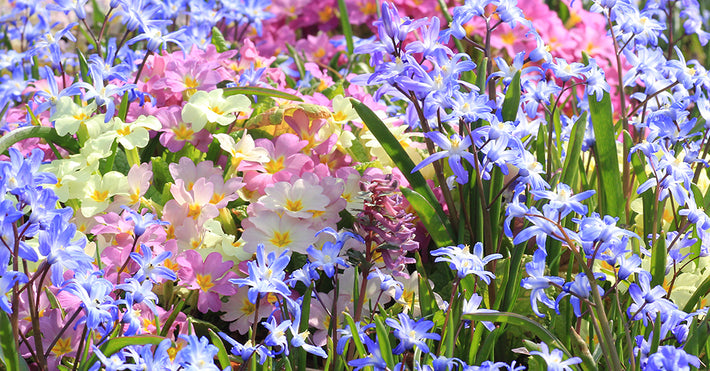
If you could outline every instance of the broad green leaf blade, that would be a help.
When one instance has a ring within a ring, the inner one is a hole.
[[[572,185],[579,171],[579,160],[581,156],[581,148],[584,140],[584,136],[587,124],[587,113],[583,112],[582,114],[573,126],[570,138],[567,148],[565,161],[562,172],[561,183],[568,185],[574,189],[574,185]]]
[[[2,362],[7,370],[20,370],[24,371],[29,369],[23,358],[21,358],[16,347],[15,336],[14,338],[11,322],[6,312],[0,312],[0,354]]]
[[[516,313],[504,312],[497,312],[495,313],[484,313],[466,314],[461,317],[462,320],[499,322],[520,327],[532,333],[550,346],[553,346],[563,351],[564,354],[568,357],[573,357],[570,353],[559,339],[547,329],[540,324],[526,317]]]
[[[166,339],[164,337],[153,335],[140,335],[136,336],[126,336],[113,338],[109,340],[100,348],[103,354],[107,357],[109,357],[127,346],[136,345],[156,345]],[[80,370],[86,371],[98,361],[98,358],[94,353],[88,361],[80,365]]]
[[[383,318],[379,315],[375,315],[374,319],[376,326],[377,339],[382,357],[386,361],[387,365],[390,370],[394,370],[395,362],[394,363],[393,351],[389,339],[389,334],[388,327],[384,323]]]
[[[516,119],[518,110],[520,103],[520,95],[521,91],[520,82],[520,78],[521,72],[517,71],[512,80],[508,86],[502,108],[501,114],[504,121],[513,121]]]
[[[412,189],[424,197],[435,210],[440,219],[444,221],[444,225],[451,239],[454,234],[453,229],[447,217],[431,189],[419,171],[411,173],[415,165],[401,145],[378,116],[368,107],[357,100],[351,98],[351,104],[365,124],[385,150],[395,164],[402,172],[405,177],[409,182]]]
[[[249,95],[253,95],[286,99],[288,100],[302,102],[302,98],[292,94],[287,93],[274,89],[252,86],[240,86],[236,87],[232,87],[224,88],[224,96],[230,96],[240,94]]]
[[[438,247],[445,247],[454,245],[454,243],[448,234],[444,225],[444,221],[436,213],[435,209],[422,195],[415,191],[404,187],[399,187],[405,197],[416,212],[427,231]]]
[[[209,335],[211,339],[213,345],[214,345],[218,348],[218,352],[217,357],[219,362],[222,369],[225,369],[231,365],[226,348],[225,347],[223,341],[216,332],[215,333],[212,329],[208,329]]]
[[[352,343],[354,344],[359,358],[363,358],[367,356],[367,353],[363,344],[359,336],[355,336],[357,333],[357,327],[352,317],[347,312],[343,312],[346,322],[350,328],[351,333],[354,335],[351,339]]]
[[[345,38],[348,55],[349,58],[354,50],[353,33],[351,24],[349,20],[348,11],[347,6],[344,0],[338,0],[338,3],[340,15],[340,20],[343,33]]]
[[[78,153],[80,149],[78,142],[73,138],[67,135],[67,136],[60,137],[54,128],[42,126],[29,126],[15,129],[4,135],[0,139],[0,153],[4,153],[14,144],[22,140],[34,137],[41,138],[60,146],[71,153]]]
[[[614,128],[611,102],[609,93],[605,93],[603,98],[599,103],[594,95],[588,96],[590,111],[590,115],[595,136],[594,152],[600,187],[597,193],[600,201],[600,210],[602,215],[608,215],[619,217],[623,220],[625,202],[623,196],[621,175],[619,169],[616,138]]]

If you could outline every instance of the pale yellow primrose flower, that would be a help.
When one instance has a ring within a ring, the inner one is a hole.
[[[325,212],[326,206],[330,203],[330,199],[323,194],[324,190],[321,186],[309,182],[305,179],[298,179],[292,184],[289,182],[278,182],[265,188],[266,195],[259,199],[265,207],[278,213],[285,213],[295,218],[312,218]]]
[[[339,95],[334,97],[332,102],[333,110],[332,116],[333,118],[333,122],[337,124],[344,124],[351,121],[359,120],[359,116],[352,106],[349,99],[345,98],[341,95]]]
[[[217,123],[221,125],[228,125],[236,119],[234,113],[247,111],[251,105],[249,99],[243,95],[238,95],[230,96],[225,98],[222,89],[216,89],[209,92],[201,91],[196,92],[182,109],[182,120],[191,124],[193,132],[198,132],[204,128],[207,123]]]
[[[92,117],[92,113],[96,111],[96,104],[93,102],[84,107],[78,105],[69,97],[61,97],[57,103],[55,113],[51,116],[50,121],[54,121],[55,125],[55,129],[60,136],[63,136],[67,134],[76,134],[82,124],[89,126],[86,122],[99,120],[103,121],[103,117],[99,118],[99,115]]]
[[[147,129],[154,130],[158,130],[162,128],[162,125],[156,117],[148,117],[141,115],[133,123],[125,123],[119,118],[115,117],[111,122],[115,131],[117,140],[125,149],[130,150],[137,147],[142,148],[146,146],[150,139],[149,133]]]
[[[95,215],[105,210],[108,206],[111,200],[111,196],[119,194],[128,195],[128,186],[126,177],[122,174],[116,171],[112,171],[105,174],[103,177],[97,174],[92,174],[85,183],[83,197],[80,199],[81,203],[81,211],[83,215],[87,217]]]
[[[222,133],[216,134],[214,136],[220,144],[221,149],[230,154],[233,167],[234,166],[238,166],[241,161],[244,160],[252,162],[265,163],[270,160],[268,152],[265,148],[256,147],[253,138],[245,132],[239,142],[235,142],[234,138],[227,134]]]

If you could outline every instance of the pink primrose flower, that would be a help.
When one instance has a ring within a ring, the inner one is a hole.
[[[193,250],[187,250],[177,260],[181,267],[178,273],[182,286],[194,290],[199,290],[198,305],[198,309],[203,313],[210,311],[216,312],[221,310],[221,301],[219,295],[233,295],[236,291],[234,287],[228,280],[232,278],[236,278],[236,274],[230,270],[233,266],[233,262],[230,261],[224,262],[220,253],[215,252],[211,253],[203,260],[202,256],[197,252]]]

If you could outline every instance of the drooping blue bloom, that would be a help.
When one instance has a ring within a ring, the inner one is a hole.
[[[47,7],[48,10],[61,11],[67,14],[70,12],[74,12],[79,20],[85,20],[87,15],[85,8],[89,0],[54,0],[56,4],[49,4]]]
[[[642,319],[645,326],[649,318],[655,320],[657,314],[679,309],[676,305],[667,299],[665,299],[667,292],[662,286],[658,285],[651,289],[651,274],[645,271],[641,271],[637,276],[637,283],[632,283],[629,287],[629,293],[634,303],[630,304],[627,310],[627,314],[631,320],[637,320]]]
[[[243,345],[230,337],[226,334],[220,331],[219,336],[226,341],[233,347],[230,349],[230,353],[241,358],[245,362],[250,359],[255,352],[259,357],[259,363],[262,364],[266,361],[266,359],[272,356],[272,353],[265,347],[260,344],[255,346],[251,345],[251,341],[248,341],[247,344]]]
[[[279,323],[272,315],[269,320],[261,323],[268,331],[268,335],[264,340],[264,344],[274,347],[280,347],[281,349],[277,352],[273,354],[285,353],[287,355],[289,354],[288,339],[286,334],[292,323],[290,320],[284,320]]]
[[[89,84],[85,82],[78,82],[73,85],[86,89],[86,92],[83,99],[87,100],[94,99],[97,106],[106,106],[105,122],[108,122],[115,115],[116,105],[114,99],[117,96],[122,94],[127,91],[136,87],[134,84],[124,84],[120,86],[112,84],[105,85],[102,71],[98,69],[95,65],[91,65],[89,69],[93,84]]]
[[[132,220],[134,223],[134,233],[137,238],[144,234],[147,229],[148,228],[153,225],[169,225],[170,223],[166,221],[162,221],[158,219],[153,219],[156,217],[151,213],[146,213],[142,215],[133,210],[126,206],[122,206],[123,209],[127,211],[126,220]]]
[[[158,296],[152,291],[153,287],[152,281],[148,280],[144,280],[141,282],[133,278],[127,278],[123,284],[116,285],[116,289],[124,290],[125,294],[125,301],[129,301],[133,304],[138,304],[142,303],[149,307],[154,314],[158,314],[156,305],[158,302]]]
[[[94,330],[101,330],[102,326],[104,331],[108,331],[108,326],[112,325],[118,316],[118,309],[114,299],[110,296],[113,290],[113,285],[107,280],[103,278],[99,278],[92,274],[75,275],[75,278],[68,281],[63,290],[77,297],[81,302],[81,306],[85,312],[85,316],[80,319],[79,323],[85,322],[88,328]]]
[[[348,362],[348,365],[354,367],[354,371],[358,371],[366,367],[371,366],[374,371],[384,371],[389,370],[386,362],[383,358],[380,349],[379,344],[368,337],[365,337],[363,342],[367,349],[367,357],[365,358],[355,359]]]
[[[449,138],[437,131],[432,131],[425,134],[425,136],[437,145],[442,151],[434,153],[416,165],[412,171],[413,173],[434,162],[444,158],[448,158],[449,164],[456,177],[456,181],[460,184],[466,184],[468,181],[468,171],[463,166],[461,162],[462,158],[466,160],[473,166],[477,159],[467,150],[471,145],[471,140],[470,136],[461,137],[455,133]]]
[[[123,81],[128,81],[128,77],[131,71],[131,67],[123,60],[116,64],[117,54],[118,51],[115,38],[110,38],[107,47],[104,58],[100,58],[98,54],[91,54],[88,61],[90,65],[96,66],[97,70],[102,72],[103,79],[110,81],[116,79]]]
[[[603,70],[599,66],[594,63],[585,75],[586,81],[585,80],[586,88],[585,90],[587,95],[596,97],[596,101],[599,102],[602,100],[605,92],[610,92],[611,88],[607,81]]]
[[[39,168],[42,163],[44,156],[44,152],[37,148],[33,149],[30,155],[26,158],[15,148],[8,148],[10,159],[9,166],[0,166],[0,182],[5,185],[7,191],[19,197],[22,202],[22,194],[25,188],[34,188],[43,184],[55,184],[57,180],[55,175],[47,172],[39,172]]]
[[[353,334],[350,326],[346,326],[342,329],[337,329],[339,335],[338,342],[336,349],[337,353],[342,355],[344,351],[346,344],[353,338]],[[375,324],[369,324],[361,327],[361,322],[356,322],[356,331],[361,341],[364,345],[367,337],[365,331],[375,326]]]
[[[144,370],[143,365],[135,364],[128,362],[125,353],[122,351],[116,352],[108,357],[97,347],[93,344],[90,345],[93,352],[99,360],[90,369],[90,371],[99,371],[102,367],[107,371],[130,370]]]
[[[400,354],[415,347],[415,346],[424,353],[429,353],[429,349],[425,341],[426,339],[436,340],[440,340],[441,336],[439,334],[427,332],[434,326],[434,322],[428,320],[422,319],[415,321],[404,313],[398,314],[399,322],[392,318],[385,319],[386,324],[394,329],[394,336],[401,341],[393,350],[393,354]]]
[[[395,280],[391,275],[382,273],[376,266],[375,270],[368,275],[368,280],[376,277],[381,281],[380,288],[383,292],[394,290],[394,299],[399,300],[403,293],[403,284],[400,282]]]
[[[29,55],[46,55],[48,49],[52,65],[56,68],[60,66],[61,60],[61,47],[59,43],[63,37],[72,42],[76,42],[74,35],[69,31],[77,25],[76,21],[68,24],[61,30],[53,34],[52,35],[51,30],[38,38],[34,41],[30,50],[29,51]]]
[[[540,317],[546,316],[538,310],[538,302],[545,304],[548,308],[558,310],[556,304],[552,299],[548,297],[544,290],[554,285],[561,286],[564,284],[564,279],[556,276],[546,276],[545,273],[547,253],[542,249],[537,249],[533,255],[533,260],[525,265],[526,271],[529,277],[521,279],[521,286],[526,289],[531,290],[530,297],[530,303],[534,313]]]
[[[40,89],[35,92],[33,98],[38,104],[32,112],[36,115],[49,109],[53,115],[56,105],[61,97],[80,95],[81,91],[78,86],[72,85],[60,91],[53,71],[49,66],[45,66],[40,70],[48,84],[48,89],[44,90]]]
[[[46,264],[49,264],[51,268],[51,277],[52,283],[59,288],[65,281],[63,275],[66,270],[71,270],[76,273],[86,272],[93,270],[93,264],[94,258],[85,253],[86,238],[74,239],[76,232],[76,225],[67,223],[61,215],[56,215],[52,220],[47,229],[39,231],[39,251],[41,255],[46,257]]]
[[[443,261],[448,262],[451,269],[456,271],[459,278],[464,278],[472,273],[489,285],[492,279],[496,276],[485,269],[485,265],[492,261],[504,257],[500,254],[491,254],[487,256],[483,257],[484,251],[482,242],[477,242],[473,248],[473,253],[468,251],[468,247],[462,244],[455,246],[450,246],[437,249],[431,252],[431,256],[438,256],[435,260],[437,262]]]
[[[661,371],[666,370],[687,371],[691,370],[690,365],[694,366],[695,368],[699,368],[701,363],[698,357],[687,353],[681,348],[677,348],[670,345],[661,345],[656,353],[652,354],[648,357],[645,370],[650,371]]]
[[[552,208],[557,209],[560,218],[563,218],[573,211],[582,215],[587,215],[587,206],[580,202],[592,196],[596,192],[593,190],[589,190],[576,194],[572,190],[569,186],[563,183],[559,183],[556,187],[555,191],[541,190],[531,190],[531,193],[538,199],[546,199],[550,200],[548,205]]]
[[[484,298],[476,293],[474,293],[469,300],[465,299],[464,298],[462,310],[462,314],[488,313],[495,313],[498,311],[483,308],[479,308]],[[481,321],[484,327],[486,327],[489,331],[493,331],[495,329],[495,325],[489,321]]]
[[[316,238],[320,233],[325,233],[335,237],[336,242],[326,241],[320,250],[316,248],[312,245],[308,247],[307,251],[311,258],[311,264],[313,268],[322,268],[328,277],[333,277],[338,265],[344,268],[349,267],[345,259],[339,256],[345,242],[351,238],[355,238],[361,242],[365,242],[361,237],[350,232],[344,231],[340,233],[329,227],[328,227],[316,233]]]
[[[13,313],[10,301],[8,299],[8,292],[13,289],[13,288],[16,283],[20,284],[24,284],[28,282],[28,278],[24,273],[12,271],[6,271],[6,265],[3,265],[1,269],[2,271],[0,274],[0,309],[9,314]]]
[[[552,371],[564,371],[568,370],[570,371],[575,370],[570,366],[576,364],[582,363],[582,359],[578,357],[573,357],[563,361],[564,353],[558,349],[553,349],[551,352],[545,342],[539,344],[540,348],[540,351],[531,351],[530,354],[533,355],[537,355],[543,358],[548,366],[547,370]]]
[[[230,279],[230,282],[239,286],[249,286],[248,297],[251,303],[256,303],[258,296],[262,294],[276,293],[286,297],[292,292],[284,282],[285,274],[284,270],[290,261],[290,257],[287,255],[288,249],[284,250],[277,258],[274,251],[266,255],[263,244],[257,244],[256,261],[252,261],[248,262],[249,278]]]
[[[529,73],[535,72],[542,73],[541,67],[533,66],[524,67],[525,57],[525,52],[523,51],[515,55],[512,65],[509,65],[503,57],[494,57],[498,71],[494,72],[489,76],[489,80],[493,78],[502,78],[503,83],[507,86],[512,80],[518,71],[521,73],[521,80],[523,76]]]
[[[240,26],[244,25],[246,28],[250,25],[257,31],[257,35],[261,36],[263,31],[263,22],[275,17],[275,15],[267,10],[271,4],[271,0],[228,0],[226,1],[221,1],[224,6],[240,17],[235,17],[239,22]],[[243,40],[235,40],[240,42]]]
[[[128,41],[127,44],[131,45],[144,40],[146,41],[146,49],[155,53],[159,53],[166,50],[169,42],[176,45],[183,51],[183,55],[187,53],[185,44],[181,38],[185,31],[184,27],[168,33],[164,26],[155,26],[145,29],[143,33],[139,34]]]
[[[204,336],[199,338],[195,335],[180,335],[180,338],[186,341],[187,345],[178,351],[174,362],[181,365],[182,369],[195,371],[204,370],[209,370],[220,371],[220,368],[214,364],[214,359],[219,351],[217,347],[209,343],[209,340]]]
[[[411,42],[406,46],[407,51],[414,53],[422,53],[424,57],[433,57],[436,59],[443,59],[453,54],[453,52],[446,46],[441,43],[440,30],[440,19],[437,17],[432,17],[431,20],[426,23],[420,28],[422,36],[422,39]]]
[[[565,283],[563,287],[563,291],[556,299],[555,305],[557,313],[559,314],[559,303],[565,296],[570,295],[570,303],[572,304],[574,312],[577,317],[581,317],[581,298],[588,298],[591,294],[592,291],[591,284],[585,273],[579,273],[572,282]],[[594,280],[604,280],[606,276],[601,273],[594,273]],[[604,291],[598,284],[597,287],[600,295],[603,295]]]
[[[131,259],[135,261],[139,266],[139,270],[135,273],[134,278],[140,281],[148,279],[157,283],[160,279],[173,280],[177,278],[175,272],[163,265],[164,261],[172,256],[172,252],[168,251],[165,251],[154,257],[152,250],[148,245],[141,244],[141,253],[133,252],[129,255]]]
[[[453,19],[450,26],[451,30],[451,35],[458,39],[462,39],[467,35],[463,25],[470,21],[473,17],[485,15],[485,7],[493,1],[489,0],[466,0],[464,5],[453,8]]]

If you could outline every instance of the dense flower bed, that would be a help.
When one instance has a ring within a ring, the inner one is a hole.
[[[8,370],[321,370],[684,370],[708,368],[710,357],[707,297],[710,290],[710,185],[707,169],[710,149],[707,6],[695,0],[576,0],[470,0],[462,1],[278,0],[78,0],[8,1],[0,14],[0,194],[0,361]]]

